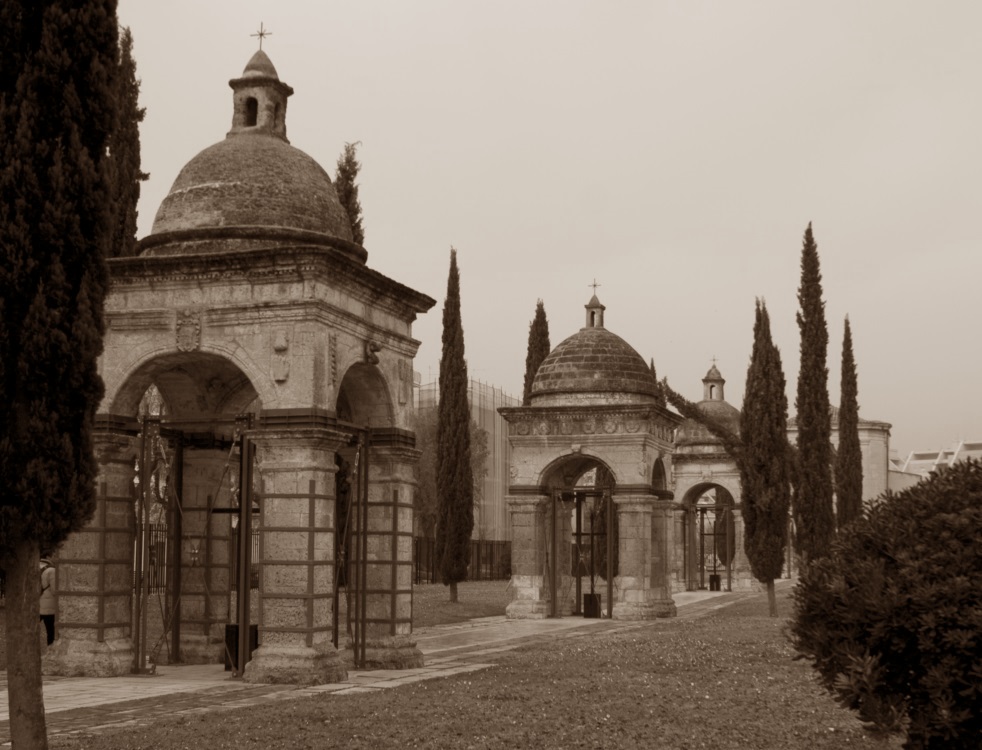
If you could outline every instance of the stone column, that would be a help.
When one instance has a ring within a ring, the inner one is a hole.
[[[416,484],[414,470],[420,452],[406,446],[376,446],[370,448],[368,462],[368,528],[366,566],[366,616],[365,667],[376,669],[403,669],[423,666],[423,657],[412,637],[413,491]],[[360,550],[352,549],[352,584],[355,579],[354,571]],[[355,531],[359,531],[359,522],[353,501],[351,520]],[[357,597],[357,588],[352,586],[353,595]]]
[[[651,536],[652,544],[650,558],[648,603],[656,617],[674,617],[678,613],[672,596],[671,575],[671,553],[677,542],[674,535],[675,529],[673,518],[677,507],[669,500],[656,500],[651,503]]]
[[[512,533],[512,571],[511,584],[515,596],[506,609],[506,616],[510,619],[540,619],[548,617],[550,612],[548,582],[545,576],[546,568],[546,556],[545,511],[549,500],[548,496],[507,496],[506,501],[509,508]]]
[[[85,528],[71,535],[59,551],[57,565],[58,611],[56,621],[58,637],[43,659],[43,673],[48,675],[109,677],[128,674],[133,670],[134,650],[130,636],[133,587],[134,488],[135,464],[139,441],[133,435],[120,431],[105,431],[94,434],[96,455],[100,466],[95,514]]]
[[[346,437],[327,429],[305,427],[293,429],[259,431],[252,437],[257,445],[261,516],[261,557],[259,603],[259,646],[244,670],[244,680],[252,682],[303,684],[321,684],[345,680],[346,671],[332,642],[332,599],[333,589],[336,450]]]
[[[615,600],[612,618],[624,620],[643,620],[675,615],[675,607],[669,584],[669,555],[671,548],[668,544],[672,529],[670,511],[671,503],[641,496],[615,497],[614,500],[618,516],[619,552],[619,573],[615,580]]]

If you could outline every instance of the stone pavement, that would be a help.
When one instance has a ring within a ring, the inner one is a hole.
[[[573,617],[539,620],[507,620],[503,616],[472,620],[465,623],[420,629],[413,634],[425,659],[425,667],[415,669],[350,671],[345,682],[298,688],[290,685],[255,685],[231,677],[221,664],[159,666],[155,675],[106,678],[43,678],[48,736],[146,722],[167,715],[205,712],[326,693],[342,695],[389,689],[412,683],[490,668],[496,654],[528,644],[601,632],[608,633],[644,627],[652,621],[616,621]],[[734,593],[699,591],[674,594],[680,620],[698,617],[753,595],[749,592]],[[10,747],[6,674],[0,672],[0,747]]]

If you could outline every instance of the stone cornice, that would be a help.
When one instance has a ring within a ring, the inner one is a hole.
[[[404,319],[413,320],[417,314],[427,311],[437,303],[430,297],[407,287],[352,259],[343,250],[333,246],[341,241],[330,240],[332,244],[285,245],[273,248],[181,255],[147,255],[110,259],[109,264],[112,287],[117,290],[142,285],[214,283],[217,279],[227,283],[237,281],[252,283],[281,283],[288,280],[315,280],[330,286],[342,286],[353,296],[388,310]]]

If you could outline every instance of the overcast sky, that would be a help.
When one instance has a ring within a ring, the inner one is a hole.
[[[415,364],[425,383],[436,378],[450,246],[458,248],[466,354],[470,376],[521,395],[528,331],[538,297],[544,299],[553,346],[580,329],[595,278],[607,328],[625,339],[677,389],[697,401],[714,356],[726,380],[726,399],[739,407],[751,348],[755,297],[765,297],[793,403],[798,366],[797,294],[802,233],[811,220],[819,247],[829,330],[830,396],[838,404],[843,318],[848,314],[853,328],[862,417],[890,422],[896,451],[945,447],[961,439],[982,439],[982,364],[978,222],[982,200],[982,6],[978,1],[670,2],[534,2],[250,0],[119,0],[120,22],[132,29],[146,119],[141,130],[144,183],[138,234],[149,234],[156,210],[183,164],[229,131],[233,112],[229,79],[238,77],[256,48],[260,22],[272,32],[263,45],[283,81],[296,89],[287,113],[288,138],[332,173],[345,141],[360,141],[360,192],[370,267],[439,300],[414,326],[421,345]]]

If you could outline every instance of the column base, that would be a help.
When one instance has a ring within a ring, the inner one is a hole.
[[[53,676],[78,677],[115,677],[131,674],[133,670],[134,652],[131,638],[108,639],[103,642],[61,637],[48,648],[42,659],[42,674]]]
[[[365,664],[364,669],[390,669],[397,670],[418,668],[424,666],[424,657],[417,647],[415,641],[408,636],[390,636],[378,639],[369,639],[365,645]],[[351,669],[354,662],[354,655],[350,640],[345,648],[344,657],[345,662]]]
[[[318,647],[261,645],[253,654],[244,671],[243,678],[246,682],[272,684],[314,685],[341,682],[347,678],[347,671],[341,661],[339,653],[329,643]]]
[[[614,604],[612,615],[613,619],[632,621],[675,617],[678,613],[673,599],[659,600],[645,602],[618,602]]]

